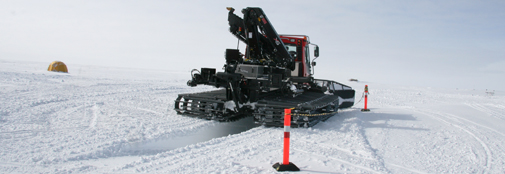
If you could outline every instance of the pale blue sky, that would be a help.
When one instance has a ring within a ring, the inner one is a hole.
[[[236,47],[237,39],[228,32],[227,11],[225,7],[229,6],[240,9],[250,6],[262,7],[279,34],[308,34],[313,42],[320,46],[321,56],[317,61],[315,77],[342,81],[351,78],[372,82],[436,87],[505,90],[505,29],[505,1],[300,1],[253,1],[249,2],[223,1],[76,1],[42,1],[9,0],[0,2],[0,60],[23,60],[45,62],[60,60],[68,64],[79,64],[163,69],[189,72],[192,68],[209,67],[221,68],[224,63],[224,49]]]

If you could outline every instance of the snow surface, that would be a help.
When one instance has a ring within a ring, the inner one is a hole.
[[[9,61],[0,61],[0,173],[134,173],[138,172],[159,173],[278,173],[271,167],[274,163],[282,161],[283,128],[250,127],[240,133],[219,135],[195,142],[183,140],[200,139],[209,130],[229,125],[234,126],[239,123],[220,123],[177,115],[173,109],[176,94],[212,90],[212,87],[187,87],[186,82],[191,77],[189,72],[178,72],[90,66],[68,65],[70,74],[45,71],[49,63]],[[495,91],[492,96],[484,90],[462,89],[437,89],[426,87],[401,87],[376,83],[366,83],[370,88],[369,105],[371,112],[360,112],[364,101],[311,128],[291,129],[291,147],[290,160],[301,169],[300,173],[503,173],[505,169],[505,96],[503,91]],[[358,91],[356,101],[360,99],[365,83],[342,82],[354,87]],[[150,148],[155,145],[167,147]],[[180,146],[170,147],[173,143]]]

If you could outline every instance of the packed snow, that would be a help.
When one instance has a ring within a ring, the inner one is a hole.
[[[271,165],[282,161],[283,129],[249,125],[252,120],[223,123],[177,115],[173,108],[177,94],[212,90],[212,87],[187,87],[186,82],[191,77],[189,72],[174,72],[157,70],[76,65],[67,65],[70,73],[47,72],[49,62],[45,63],[0,60],[0,173],[133,173],[137,172],[158,173],[278,173]],[[342,82],[356,88],[356,105],[349,109],[342,110],[333,117],[310,128],[291,129],[291,146],[290,161],[301,169],[300,173],[504,173],[505,166],[505,94],[499,89],[443,89],[424,87],[395,86],[376,82]],[[363,104],[362,95],[364,85],[369,85],[369,112],[361,112]],[[236,127],[246,127],[237,131]],[[221,132],[214,135],[208,132]]]

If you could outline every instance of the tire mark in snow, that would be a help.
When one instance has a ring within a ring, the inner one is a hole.
[[[415,173],[424,174],[428,174],[428,173],[420,171],[410,168],[409,168],[399,165],[387,162],[384,163],[398,168],[399,168]]]
[[[463,127],[456,124],[457,123],[452,123],[446,120],[439,117],[434,116],[437,115],[448,118],[448,115],[446,114],[433,112],[416,110],[418,112],[424,114],[441,121],[444,122],[444,123],[457,128],[465,132],[471,136],[476,140],[478,141],[485,151],[486,155],[485,163],[485,167],[482,173],[487,173],[487,171],[491,168],[492,162],[492,153],[488,145],[481,139],[473,133],[467,129],[463,128]]]
[[[501,135],[501,136],[505,137],[505,134],[494,129],[480,124],[469,120],[455,115],[446,113],[447,116],[453,117],[453,118],[462,120],[475,125],[480,127],[483,128],[487,129]]]
[[[116,169],[115,172],[127,170],[134,168],[133,171],[138,172],[151,172],[163,169],[164,173],[173,173],[169,171],[175,171],[182,172],[178,166],[185,166],[190,169],[192,165],[200,165],[201,161],[207,161],[212,160],[216,161],[229,159],[225,155],[235,156],[236,153],[240,154],[243,149],[242,145],[258,136],[269,135],[272,129],[253,128],[251,130],[241,133],[241,136],[230,136],[222,137],[180,148],[157,154],[152,156],[144,157],[139,161],[137,161],[127,164],[120,168]],[[209,157],[215,157],[214,153],[222,152],[222,145],[227,144],[226,154],[217,155],[217,159]],[[229,164],[224,161],[220,161],[224,167]],[[195,158],[194,154],[198,154],[199,158]],[[257,147],[249,147],[253,149]],[[266,148],[261,150],[267,150]],[[223,156],[226,159],[222,159]]]
[[[372,158],[369,158],[361,156],[355,154],[354,155],[352,150],[341,148],[336,146],[323,143],[317,143],[318,146],[321,146],[317,148],[324,148],[333,150],[337,150],[343,152],[347,155],[354,157],[359,158],[366,160],[376,160]],[[307,141],[305,140],[299,139],[296,141],[305,142],[307,144],[314,144],[314,142]]]
[[[96,102],[92,108],[93,116],[93,117],[89,125],[89,127],[94,129],[96,126],[98,118],[99,112],[98,114],[99,110],[99,106],[98,108],[97,104]]]
[[[295,148],[292,149],[294,150],[305,153],[309,154],[309,156],[312,155],[320,156],[325,158],[329,158],[340,162],[357,168],[368,171],[375,173],[382,173],[379,171],[377,171],[371,168],[355,164],[348,161],[337,158],[335,158],[330,156],[326,156],[315,153],[313,153],[299,149]]]
[[[294,150],[306,153],[316,154],[317,156],[321,156],[325,158],[329,158],[333,156],[331,159],[337,161],[347,164],[352,163],[354,167],[356,167],[368,171],[372,171],[376,173],[390,173],[384,164],[384,161],[382,157],[378,155],[375,149],[373,149],[365,133],[363,120],[356,116],[356,113],[352,112],[348,112],[341,115],[342,120],[337,123],[343,127],[337,128],[327,128],[326,131],[334,130],[345,134],[352,135],[352,142],[357,145],[352,147],[344,146],[351,149],[342,148],[334,144],[327,144],[331,142],[313,142],[302,139],[297,139],[293,142],[293,146],[299,147],[294,149]],[[331,121],[323,123],[318,127],[323,127]],[[338,160],[334,158],[338,156]],[[346,163],[341,161],[346,161]]]
[[[0,138],[3,139],[18,139],[18,140],[31,138],[37,136],[38,133],[43,132],[47,132],[47,130],[43,129],[45,130],[40,129],[42,130],[22,130],[10,131],[0,132]]]
[[[496,118],[503,120],[505,120],[504,116],[502,112],[498,112],[491,109],[481,104],[473,103],[474,104],[469,104],[467,103],[466,105],[477,110],[485,113]]]
[[[491,152],[498,152],[497,154],[503,153],[504,152],[503,149],[505,149],[501,147],[503,143],[502,143],[505,138],[505,134],[494,129],[477,123],[464,118],[460,117],[459,116],[447,113],[443,113],[447,115],[445,116],[451,117],[455,119],[459,119],[467,122],[476,126],[478,126],[474,128],[474,131],[476,131],[481,134],[483,134],[487,141],[488,140],[500,139],[500,137],[498,136],[492,135],[487,132],[482,131],[482,129],[478,129],[478,127],[482,128],[487,129],[502,136],[501,139],[503,140],[497,140],[495,141],[499,143],[493,143],[496,149],[491,150]],[[500,162],[496,162],[494,163],[498,163]],[[491,137],[493,138],[488,138]],[[503,165],[503,160],[502,163]]]
[[[164,114],[156,111],[145,108],[143,108],[135,107],[135,109],[136,109],[148,112],[163,116],[164,116]]]
[[[139,155],[139,153],[146,154],[156,154],[166,152],[171,150],[152,150],[136,151],[132,151],[126,150],[131,147],[132,141],[126,140],[118,140],[120,141],[113,142],[108,145],[100,150],[72,157],[66,160],[73,161],[84,160],[104,158],[117,157]],[[165,138],[169,135],[169,137],[175,137],[182,136],[187,133],[196,131],[206,126],[211,122],[202,121],[198,119],[192,119],[188,122],[183,122],[176,125],[179,127],[167,127],[165,133],[161,134],[156,137],[150,139],[146,139],[142,137],[139,137],[139,141],[146,141],[144,142],[154,141],[157,139],[164,137]],[[140,122],[140,126],[136,129],[131,131],[131,134],[126,136],[143,136],[144,127],[142,122]],[[133,119],[138,120],[136,118]],[[135,121],[133,122],[139,122]]]
[[[386,165],[389,165],[394,167],[399,168],[415,173],[425,174],[427,173],[423,172],[417,170],[413,168],[409,168],[396,164],[391,163],[389,162],[385,162],[383,159],[383,161],[385,168],[387,168]],[[390,141],[389,136],[391,129],[384,129],[384,135],[385,135],[381,143],[382,147],[388,147],[389,141]],[[389,124],[387,119],[385,122],[385,124]],[[386,152],[383,152],[382,156],[384,156],[384,153]],[[375,155],[379,156],[378,154]]]
[[[132,109],[144,111],[151,113],[153,113],[157,115],[164,116],[166,115],[164,113],[155,111],[150,109],[133,106],[125,105],[111,105],[118,108],[126,107]]]
[[[377,151],[373,149],[371,144],[368,139],[368,137],[367,137],[364,129],[362,125],[363,125],[363,120],[360,119],[358,123],[359,123],[359,128],[358,130],[361,135],[364,139],[365,147],[369,149],[370,150],[372,154],[383,168],[386,169],[387,173],[390,173],[387,168],[384,164],[384,160],[383,157],[379,156],[376,152]]]
[[[27,165],[22,163],[16,162],[0,162],[0,166],[5,167],[15,167],[15,168],[23,166],[27,166]]]
[[[55,103],[60,102],[64,102],[69,100],[67,99],[60,99],[56,98],[56,99],[45,100],[41,100],[33,102],[30,105],[30,107],[35,107],[43,105]]]
[[[165,116],[174,116],[180,118],[180,122],[176,124],[172,124],[166,127],[159,127],[164,129],[168,129],[168,132],[165,134],[179,135],[176,132],[182,133],[188,131],[195,131],[195,130],[200,128],[205,125],[212,124],[212,121],[208,122],[210,121],[189,117],[181,116],[174,113],[173,115],[169,114],[166,115],[160,112],[144,108],[140,108],[126,105],[122,105],[110,104],[108,102],[108,106],[111,106],[119,110],[124,110],[124,108],[128,108],[130,109],[143,111],[156,114],[156,115]]]
[[[492,105],[494,106],[501,109],[505,109],[505,105],[495,104]]]

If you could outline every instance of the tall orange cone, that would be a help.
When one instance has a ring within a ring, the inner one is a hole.
[[[285,109],[284,124],[284,145],[283,162],[282,164],[278,163],[274,164],[272,167],[276,169],[278,171],[300,171],[300,169],[294,164],[290,162],[289,161],[289,150],[290,142],[289,144],[290,138],[291,118],[291,109]]]
[[[365,98],[364,105],[364,109],[361,109],[362,112],[366,112],[371,110],[367,108],[367,103],[368,97],[367,97],[369,93],[368,90],[368,85],[365,85],[365,93],[364,91]]]

